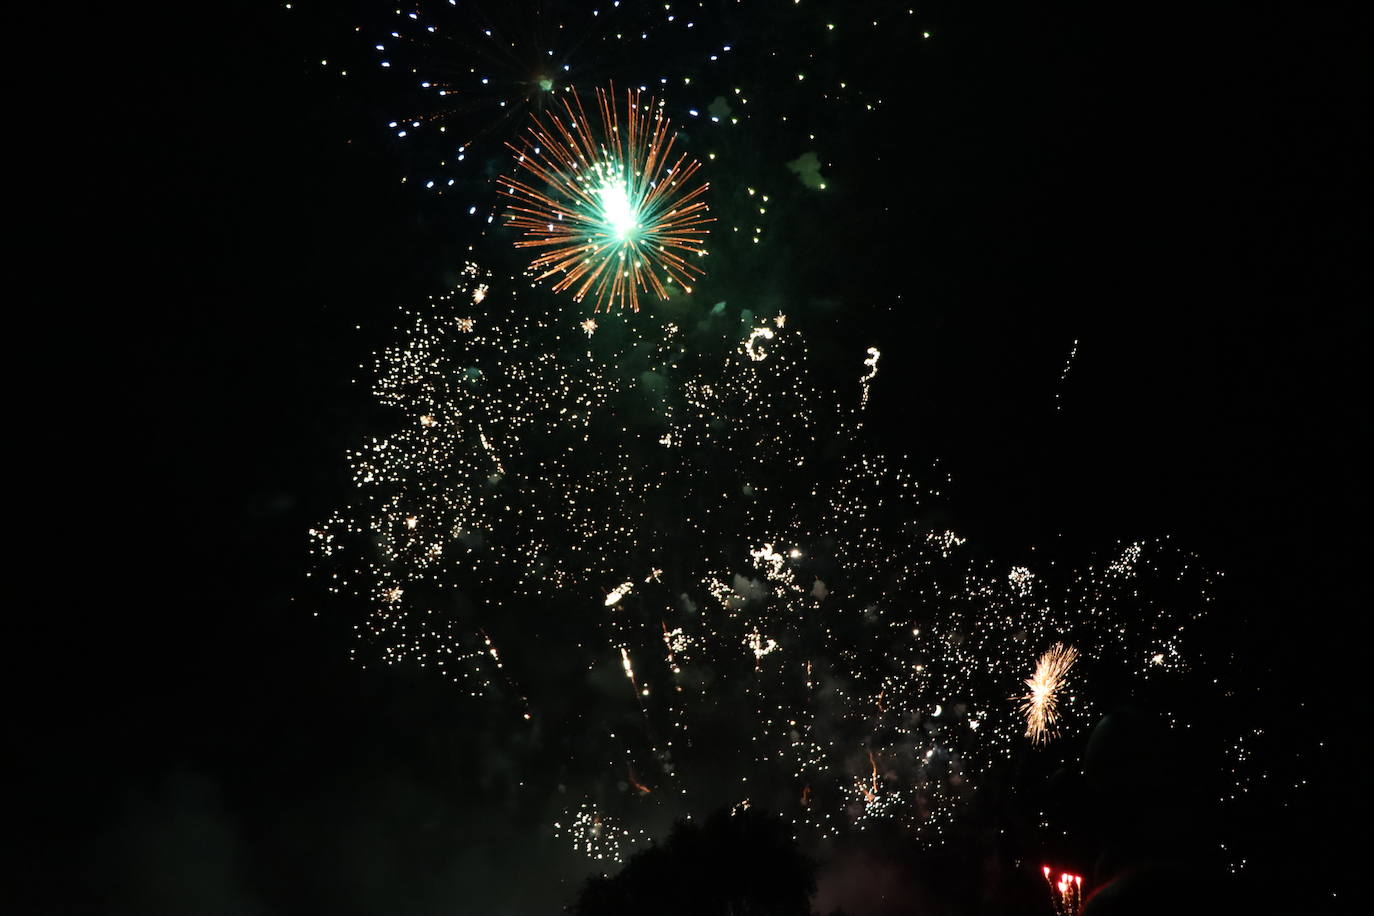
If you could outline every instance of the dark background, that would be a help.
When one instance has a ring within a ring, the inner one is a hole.
[[[50,115],[73,129],[45,157],[66,190],[51,225],[58,253],[35,303],[42,365],[13,396],[38,408],[29,424],[45,484],[37,554],[53,563],[17,612],[35,631],[17,638],[19,801],[41,816],[22,836],[20,912],[87,911],[115,902],[133,912],[491,912],[568,896],[576,876],[530,873],[529,836],[482,806],[477,759],[462,741],[474,711],[417,674],[351,665],[347,631],[307,581],[306,532],[347,488],[341,455],[358,434],[366,392],[352,384],[401,303],[438,291],[464,254],[447,202],[400,188],[397,154],[368,105],[312,67],[320,40],[309,19],[270,7],[204,11],[107,9],[87,22],[76,88]],[[920,10],[939,40],[917,54],[863,63],[893,82],[912,134],[889,130],[834,143],[835,214],[879,198],[892,204],[869,237],[835,232],[814,242],[849,271],[816,296],[846,295],[841,312],[806,319],[847,358],[874,342],[884,347],[873,434],[950,476],[951,527],[1014,561],[1032,545],[1085,545],[1167,534],[1224,572],[1225,643],[1253,676],[1286,684],[1294,701],[1274,713],[1290,757],[1274,760],[1275,781],[1308,780],[1255,823],[1258,867],[1284,896],[1326,900],[1351,884],[1363,768],[1350,762],[1365,726],[1355,710],[1364,649],[1367,478],[1355,445],[1367,431],[1369,206],[1364,24],[1354,11],[1182,5],[1144,10],[940,3]],[[863,168],[860,151],[893,169]]]

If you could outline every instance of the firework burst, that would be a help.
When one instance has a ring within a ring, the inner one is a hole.
[[[873,448],[864,434],[863,388],[878,384],[880,362],[856,353],[848,391],[817,386],[800,329],[706,318],[692,328],[645,320],[589,340],[552,297],[522,298],[528,283],[468,264],[454,290],[404,312],[398,339],[378,353],[372,394],[390,420],[348,454],[357,495],[310,532],[326,588],[358,600],[359,661],[424,666],[484,703],[498,722],[488,734],[521,767],[548,768],[552,746],[568,792],[541,799],[551,823],[585,855],[612,859],[676,816],[747,800],[792,817],[799,835],[829,836],[883,821],[935,841],[1007,774],[1026,727],[1008,693],[1025,678],[1026,646],[1051,647],[1028,683],[1048,729],[1058,691],[1074,659],[1076,727],[1103,713],[1095,698],[1096,672],[1115,672],[1134,685],[1131,696],[1170,696],[1180,674],[1203,663],[1184,638],[1203,618],[1213,584],[1205,567],[1161,542],[1124,543],[1084,568],[1022,567],[979,559],[929,506],[940,493]],[[744,750],[721,762],[721,741]]]
[[[1018,699],[1022,701],[1019,710],[1026,716],[1027,724],[1025,735],[1035,743],[1044,743],[1054,736],[1053,727],[1056,721],[1058,694],[1064,683],[1067,673],[1077,660],[1078,653],[1075,648],[1057,642],[1040,657],[1033,676],[1024,681],[1029,691]]]
[[[516,155],[517,170],[531,178],[501,177],[499,191],[509,199],[507,223],[525,236],[515,246],[542,250],[530,264],[539,280],[557,276],[554,291],[572,290],[577,302],[592,293],[598,310],[615,306],[639,309],[640,292],[651,292],[664,300],[675,283],[690,293],[692,280],[704,272],[687,258],[704,256],[708,208],[703,198],[709,185],[691,183],[701,164],[682,153],[673,159],[674,133],[669,120],[651,97],[646,104],[638,91],[627,91],[623,110],[616,106],[612,89],[595,91],[597,120],[588,117],[580,96],[574,92],[562,98],[562,111],[534,117],[521,145],[507,144]]]
[[[1056,881],[1049,865],[1042,867],[1042,873],[1050,889],[1052,901],[1057,916],[1078,916],[1082,911],[1083,900],[1082,889],[1082,876],[1062,871]]]

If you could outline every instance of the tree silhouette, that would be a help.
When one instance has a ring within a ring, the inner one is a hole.
[[[710,816],[704,823],[679,820],[664,843],[639,852],[614,876],[589,879],[570,911],[577,916],[639,916],[649,912],[667,916],[811,916],[810,899],[816,887],[816,866],[799,850],[786,821],[754,810],[722,810]]]

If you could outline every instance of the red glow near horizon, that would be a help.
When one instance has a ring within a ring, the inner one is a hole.
[[[1082,876],[1067,872],[1060,872],[1058,882],[1053,879],[1051,866],[1043,865],[1042,872],[1053,896],[1055,911],[1058,916],[1078,916],[1082,906]]]

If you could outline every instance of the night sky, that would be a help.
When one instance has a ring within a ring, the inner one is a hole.
[[[722,238],[695,306],[782,312],[808,339],[813,380],[854,393],[865,347],[883,350],[863,435],[941,489],[937,520],[1004,564],[1075,563],[1135,540],[1163,538],[1221,574],[1198,653],[1227,661],[1237,685],[1266,685],[1248,709],[1267,723],[1263,785],[1242,812],[1248,864],[1238,880],[1308,912],[1343,910],[1360,876],[1347,833],[1365,830],[1356,676],[1363,671],[1367,484],[1356,444],[1368,431],[1368,86],[1354,5],[1335,11],[986,4],[871,5],[901,27],[868,29],[852,3],[705,2],[700,35],[668,31],[622,49],[594,33],[576,48],[577,88],[669,77],[659,94],[684,110],[717,94],[680,85],[741,82],[758,100],[738,127],[683,125],[688,152],[706,161],[718,234],[727,234],[740,185],[756,185],[778,198],[759,245]],[[467,211],[500,212],[490,183],[510,159],[500,142],[521,125],[480,109],[462,117],[483,126],[468,162],[440,168],[440,144],[387,129],[419,96],[395,74],[380,74],[353,26],[384,34],[392,8],[360,2],[138,14],[110,8],[85,24],[92,75],[53,115],[90,114],[49,159],[71,196],[55,225],[59,256],[34,310],[48,319],[42,364],[15,393],[35,406],[36,458],[59,477],[60,511],[45,507],[39,555],[59,559],[22,612],[36,632],[11,646],[23,672],[16,794],[40,816],[21,836],[19,912],[240,913],[554,913],[595,868],[551,833],[539,800],[518,800],[498,703],[480,703],[431,671],[351,660],[365,605],[329,596],[314,579],[307,531],[355,496],[344,453],[387,423],[367,391],[373,352],[396,341],[401,308],[452,289],[465,260],[517,271],[511,238]],[[823,889],[852,913],[975,912],[912,878],[881,906],[845,896],[847,886],[897,868],[857,837],[821,850]],[[814,88],[791,77],[795,60],[856,87],[844,100],[816,102]],[[807,188],[785,163],[817,151],[828,188]],[[708,28],[733,46],[716,72],[705,61]],[[427,174],[461,177],[445,194],[422,187]],[[558,4],[509,4],[544,10],[536,26],[558,21]],[[774,124],[773,111],[810,119],[806,128]],[[591,310],[562,297],[571,325]],[[1070,847],[1091,867],[1092,842]]]

